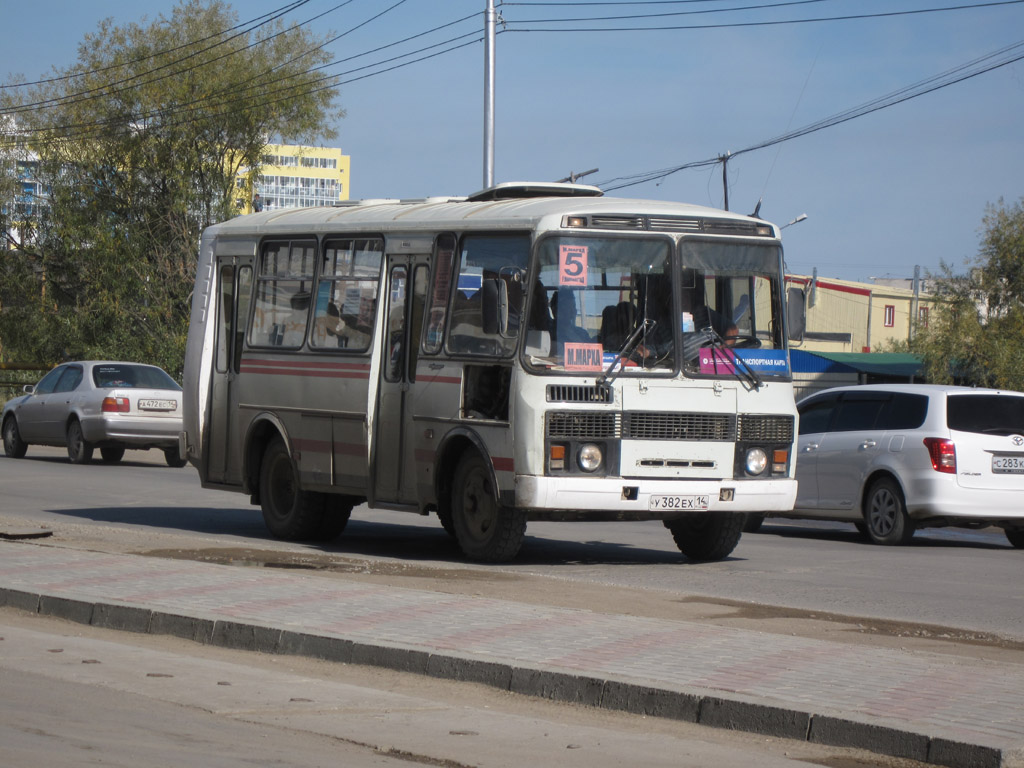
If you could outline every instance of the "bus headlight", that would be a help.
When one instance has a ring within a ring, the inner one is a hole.
[[[589,443],[581,446],[578,452],[577,459],[580,469],[586,472],[592,472],[596,470],[601,466],[603,459],[601,448],[595,444]]]
[[[764,471],[768,463],[768,457],[765,449],[759,448],[752,448],[747,451],[746,457],[745,468],[748,474],[753,475],[759,475]]]

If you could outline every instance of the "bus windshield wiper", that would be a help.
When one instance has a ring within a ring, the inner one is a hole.
[[[615,366],[620,363],[622,359],[630,355],[639,343],[640,339],[649,332],[653,330],[656,325],[656,321],[645,318],[637,327],[628,338],[623,346],[613,360],[608,369],[611,374],[603,373],[597,378],[596,385],[599,387],[605,384],[611,384],[623,369],[624,365],[620,367],[619,371],[615,371]]]
[[[763,385],[763,381],[754,369],[741,357],[734,353],[714,328],[710,326],[704,330],[709,334],[713,349],[722,350],[729,350],[731,354],[727,355],[729,359],[721,362],[733,362],[732,370],[737,377],[748,384],[753,389],[758,389]],[[714,354],[712,358],[716,371],[719,361]]]

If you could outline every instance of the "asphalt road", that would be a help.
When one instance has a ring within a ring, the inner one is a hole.
[[[671,610],[703,611],[702,616],[732,615],[736,620],[762,621],[766,616],[816,619],[840,617],[891,624],[891,635],[936,636],[948,627],[959,638],[999,639],[1024,645],[1024,596],[1018,588],[1024,569],[1024,552],[1010,548],[1001,531],[931,530],[918,532],[910,546],[894,548],[867,545],[849,525],[768,520],[758,534],[745,534],[730,560],[717,563],[690,563],[677,551],[668,532],[658,523],[532,523],[518,560],[501,566],[468,565],[435,518],[357,508],[343,536],[328,546],[293,545],[275,541],[266,533],[259,511],[243,495],[202,489],[194,468],[168,469],[157,452],[129,452],[120,465],[69,465],[63,450],[32,447],[24,460],[0,459],[0,523],[12,527],[50,527],[64,545],[112,546],[124,551],[170,553],[174,555],[266,562],[280,556],[282,567],[334,565],[384,578],[400,578],[409,585],[444,582],[445,588],[473,590],[501,589],[505,597],[532,599],[516,592],[527,578],[541,600],[616,611],[611,601],[621,602],[623,612]]]

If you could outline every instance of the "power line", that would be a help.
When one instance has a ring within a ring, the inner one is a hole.
[[[99,74],[110,70],[129,66],[153,58],[176,52],[185,48],[217,38],[224,34],[252,25],[254,29],[263,24],[268,23],[278,16],[296,9],[311,0],[296,0],[290,4],[274,10],[253,19],[236,25],[228,29],[214,33],[204,38],[150,54],[126,62],[110,65],[96,69],[72,73],[57,77],[22,83],[0,84],[0,90],[4,90],[36,86]],[[263,18],[267,21],[255,24]]]
[[[730,153],[728,159],[807,135],[904,102],[1008,65],[1024,59],[1024,52],[1019,51],[1024,45],[1024,41],[1019,41],[951,69],[858,106],[778,136]],[[681,171],[718,164],[722,158],[716,157],[652,171],[617,177],[597,184],[607,192],[653,181],[659,181]]]
[[[807,18],[779,20],[716,23],[699,25],[674,25],[584,28],[517,28],[515,24],[536,23],[565,23],[562,19],[517,21],[513,19],[505,19],[510,26],[505,31],[513,32],[546,33],[566,32],[573,33],[659,31],[697,30],[772,26],[895,17],[1012,5],[1024,3],[1024,0],[993,0],[989,2],[931,8]],[[564,21],[605,21],[601,16],[584,19],[569,19]],[[648,16],[639,15],[635,18],[648,18],[662,15],[652,14]]]

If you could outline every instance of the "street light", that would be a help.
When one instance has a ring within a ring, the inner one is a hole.
[[[780,226],[780,230],[790,226],[797,223],[801,222],[807,219],[808,217],[806,213],[802,213],[794,219],[781,227]]]

